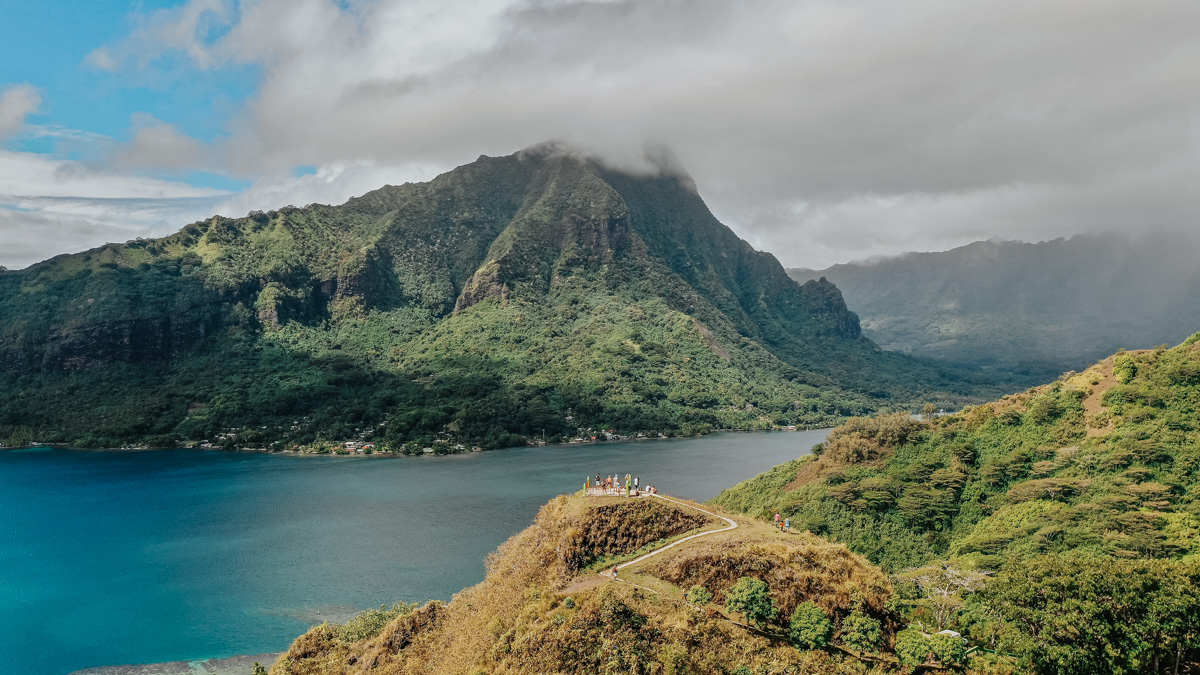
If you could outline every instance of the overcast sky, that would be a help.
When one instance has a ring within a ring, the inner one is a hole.
[[[816,266],[912,250],[940,250],[994,236],[1036,241],[1086,231],[1195,230],[1200,224],[1200,6],[1195,0],[813,1],[697,0],[193,0],[184,3],[106,0],[86,4],[62,1],[6,6],[0,51],[0,265],[14,267],[110,241],[165,234],[210,213],[241,215],[251,209],[340,201],[387,183],[423,180],[484,154],[503,155],[548,139],[566,140],[620,161],[634,161],[647,143],[668,145],[680,159],[717,216],[754,245],[773,253],[787,266]]]

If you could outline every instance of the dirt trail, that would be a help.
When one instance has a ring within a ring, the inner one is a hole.
[[[692,509],[708,515],[725,521],[729,526],[720,529],[707,531],[688,536],[626,563],[617,565],[599,574],[603,577],[611,579],[611,571],[637,564],[677,546],[684,543],[700,537],[707,536],[736,529],[739,525],[732,519],[672,498],[657,494],[650,494],[645,496],[658,498],[686,508]]]

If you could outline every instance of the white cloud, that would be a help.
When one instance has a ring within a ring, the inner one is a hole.
[[[230,194],[225,191],[194,187],[178,182],[125,174],[78,162],[56,159],[38,154],[0,150],[0,254],[0,265],[17,269],[60,253],[76,251],[115,241],[125,241],[137,236],[163,236],[182,224],[209,216]]]
[[[37,110],[41,103],[41,96],[35,87],[25,84],[17,84],[0,91],[0,141],[22,129],[25,124],[26,117]]]
[[[214,165],[210,157],[213,153],[198,141],[182,133],[174,126],[145,114],[138,114],[133,117],[133,136],[129,142],[119,145],[110,161],[118,167],[127,168],[206,169]]]
[[[236,204],[283,199],[305,203],[377,175],[361,167],[448,167],[484,154],[504,154],[550,138],[566,139],[611,155],[629,155],[649,139],[673,147],[720,218],[789,264],[819,265],[878,253],[941,247],[989,236],[1043,238],[1089,229],[1194,228],[1200,214],[1193,192],[1200,165],[1196,128],[1200,128],[1199,4],[1185,0],[1082,0],[964,3],[957,0],[849,0],[662,0],[658,2],[565,0],[242,0],[192,0],[180,8],[152,13],[122,42],[93,53],[93,63],[152,63],[160,54],[188,54],[201,69],[256,64],[263,83],[233,128],[226,161],[231,170],[247,175],[284,176],[293,165],[321,165],[332,179],[265,179]]]

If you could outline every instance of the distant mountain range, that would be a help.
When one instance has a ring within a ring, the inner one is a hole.
[[[860,314],[864,334],[886,349],[959,364],[1018,372],[1037,380],[1086,365],[1120,348],[1140,348],[1177,343],[1200,328],[1200,266],[1195,263],[1196,244],[1192,237],[1161,235],[1133,238],[1117,235],[1089,235],[1036,243],[994,240],[977,242],[945,252],[908,254],[882,260],[835,265],[825,270],[791,269],[788,274],[800,283],[823,278],[839,287],[850,309]]]
[[[686,175],[665,170],[657,175],[627,175],[557,146],[543,146],[506,157],[485,157],[424,183],[385,187],[338,206],[318,205],[197,222],[166,238],[115,244],[0,274],[0,443],[59,442],[83,446],[209,444],[227,447],[286,447],[358,438],[409,452],[442,440],[441,448],[506,445],[532,437],[570,437],[587,428],[671,433],[790,424],[827,424],[851,414],[927,400],[962,402],[980,388],[906,356],[881,351],[866,338],[835,285],[825,281],[793,282],[772,255],[756,251],[713,217]]]

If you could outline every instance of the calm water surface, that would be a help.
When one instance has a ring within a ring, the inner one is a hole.
[[[54,675],[92,666],[208,658],[282,650],[310,624],[326,619],[341,621],[354,610],[402,600],[444,599],[484,578],[483,558],[507,538],[530,524],[539,507],[553,496],[581,488],[585,475],[632,473],[670,493],[705,501],[726,487],[807,452],[827,431],[711,435],[697,439],[515,449],[455,456],[410,458],[310,457],[189,451],[85,452],[45,449],[0,451],[0,675]]]

